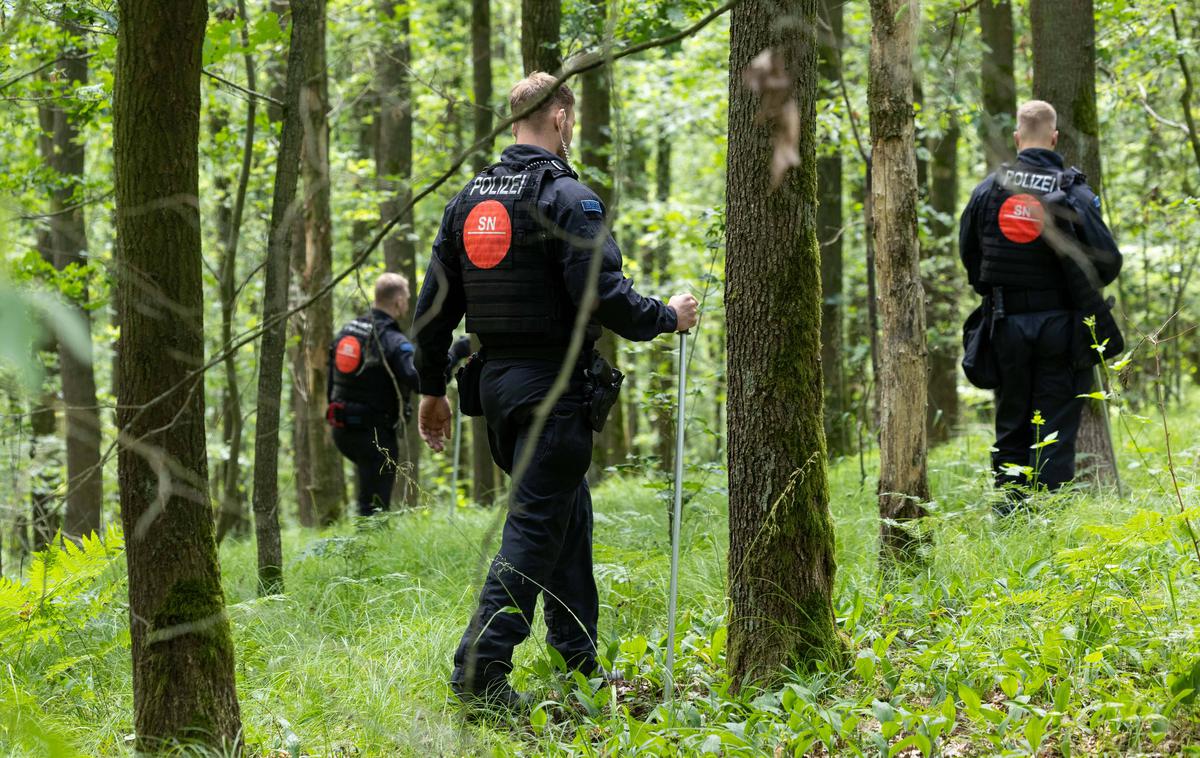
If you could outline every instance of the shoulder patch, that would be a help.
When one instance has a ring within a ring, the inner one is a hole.
[[[400,345],[400,353],[415,353],[415,348],[413,344],[407,340],[403,340]]]
[[[595,199],[585,199],[580,201],[581,208],[587,217],[602,218],[604,214],[604,208],[601,202]]]
[[[1101,200],[1098,194],[1093,196],[1092,205],[1097,209],[1101,209]]]

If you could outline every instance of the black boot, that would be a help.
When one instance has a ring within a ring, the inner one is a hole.
[[[455,681],[450,682],[451,689],[459,700],[469,707],[495,711],[502,710],[517,712],[528,710],[531,704],[530,697],[513,689],[506,679],[499,678],[482,687],[476,688],[469,687],[461,682]]]

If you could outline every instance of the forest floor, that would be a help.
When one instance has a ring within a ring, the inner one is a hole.
[[[248,743],[254,755],[284,756],[549,754],[886,755],[1200,753],[1200,718],[1192,690],[1200,688],[1200,562],[1182,521],[1154,409],[1134,422],[1143,451],[1121,450],[1126,496],[1110,491],[1042,496],[1029,512],[999,522],[990,512],[984,425],[934,451],[929,474],[936,501],[927,525],[934,544],[926,568],[911,576],[882,581],[876,567],[877,517],[872,457],[840,461],[829,473],[838,542],[837,615],[848,649],[845,664],[808,675],[790,675],[770,690],[732,695],[723,669],[726,541],[724,483],[719,473],[694,470],[683,525],[679,677],[687,693],[671,724],[661,723],[657,702],[661,679],[668,563],[669,478],[611,477],[595,490],[595,563],[602,601],[601,644],[632,682],[598,690],[555,673],[539,632],[519,650],[515,683],[543,703],[528,717],[490,722],[470,721],[448,696],[449,662],[495,544],[499,511],[445,506],[393,515],[381,528],[285,533],[287,595],[260,599],[254,593],[254,547],[250,541],[223,546],[222,565],[236,644],[239,693]],[[0,754],[129,754],[132,705],[121,555],[94,548],[63,563],[83,578],[52,585],[50,611],[24,609],[26,629],[17,645],[9,610],[17,591],[0,584],[1,650]],[[1188,516],[1200,518],[1200,396],[1172,411],[1172,447]]]

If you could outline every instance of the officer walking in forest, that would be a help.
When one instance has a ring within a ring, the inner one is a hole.
[[[1056,110],[1047,102],[1030,101],[1018,108],[1016,138],[1017,161],[1002,166],[976,187],[960,221],[960,254],[973,288],[985,298],[977,341],[969,345],[963,365],[989,365],[989,376],[980,381],[968,370],[968,377],[981,386],[996,388],[996,438],[992,460],[996,485],[1008,495],[995,509],[1004,515],[1023,501],[1033,485],[1056,490],[1074,477],[1076,439],[1084,401],[1077,396],[1090,391],[1094,365],[1100,355],[1084,318],[1094,316],[1100,345],[1107,339],[1105,358],[1121,351],[1123,343],[1100,289],[1116,279],[1123,259],[1101,216],[1100,201],[1077,168],[1065,168],[1063,157],[1055,151],[1058,138]],[[991,356],[972,354],[992,350]]]
[[[512,125],[515,143],[504,150],[500,160],[471,181],[446,207],[416,311],[417,370],[420,380],[419,429],[428,446],[440,452],[450,434],[451,409],[445,395],[444,357],[454,331],[465,314],[467,331],[477,334],[483,348],[459,373],[459,399],[463,411],[486,417],[493,460],[510,475],[527,459],[514,482],[500,550],[491,565],[476,610],[455,654],[451,687],[463,702],[516,708],[524,702],[507,681],[514,647],[528,637],[538,595],[545,589],[544,608],[548,642],[571,667],[588,675],[596,673],[597,592],[592,571],[592,503],[585,476],[591,460],[593,430],[601,427],[620,385],[620,376],[592,350],[603,326],[630,340],[650,340],[658,335],[691,329],[697,319],[697,301],[689,294],[676,295],[667,303],[640,295],[622,273],[622,256],[605,223],[607,209],[566,163],[574,124],[574,94],[564,85],[552,90],[555,78],[534,72],[510,91],[510,109],[515,116],[547,96],[545,104]],[[563,367],[581,303],[595,293],[579,359],[569,368],[568,385],[539,429],[534,413]],[[595,253],[601,254],[598,280],[591,291],[589,267]]]
[[[388,509],[396,476],[396,464],[399,454],[396,426],[402,420],[407,424],[412,414],[410,397],[419,387],[413,361],[414,347],[396,323],[407,311],[410,297],[408,279],[396,273],[383,273],[375,283],[374,308],[345,325],[335,337],[330,347],[327,394],[327,420],[332,428],[332,437],[339,451],[354,464],[357,476],[357,511],[360,516],[367,516]]]

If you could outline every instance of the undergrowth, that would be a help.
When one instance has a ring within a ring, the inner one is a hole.
[[[675,712],[662,707],[670,481],[665,476],[611,477],[596,490],[596,573],[602,600],[600,649],[629,681],[605,687],[559,674],[538,633],[518,651],[515,683],[534,694],[538,707],[524,718],[470,721],[448,696],[450,660],[497,538],[497,511],[439,506],[398,514],[365,529],[345,525],[321,534],[291,529],[285,536],[287,594],[256,599],[252,543],[228,544],[222,549],[222,566],[237,650],[238,683],[247,744],[254,755],[851,755],[1200,754],[1200,717],[1193,699],[1200,686],[1200,592],[1195,555],[1183,521],[1199,516],[1200,426],[1195,403],[1173,411],[1172,447],[1185,510],[1179,508],[1162,447],[1145,421],[1136,453],[1122,433],[1125,490],[1039,494],[1026,512],[997,521],[989,504],[986,430],[979,427],[934,452],[931,464],[933,550],[920,574],[881,579],[876,566],[877,515],[872,459],[838,462],[830,471],[838,540],[837,619],[849,652],[843,669],[787,674],[773,687],[734,694],[725,672],[725,501],[720,474],[695,469],[685,512]],[[37,558],[21,581],[0,579],[0,753],[17,755],[131,754],[132,704],[120,534],[111,530],[104,541]]]

